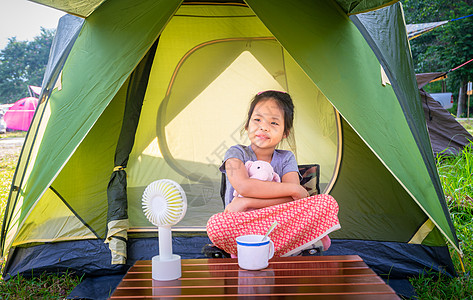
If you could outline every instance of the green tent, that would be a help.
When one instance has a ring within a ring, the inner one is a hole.
[[[157,231],[146,219],[141,208],[141,195],[148,184],[159,179],[173,179],[184,188],[189,202],[186,217],[174,227],[175,248],[192,257],[198,257],[206,237],[205,226],[210,215],[224,210],[219,194],[220,176],[218,169],[225,150],[233,144],[247,142],[240,132],[250,98],[259,91],[271,89],[288,91],[295,100],[296,113],[294,150],[299,164],[320,163],[322,192],[332,194],[339,203],[341,230],[331,234],[334,243],[327,254],[359,254],[379,273],[403,276],[417,273],[426,268],[454,274],[446,242],[460,252],[437,172],[417,88],[401,5],[395,1],[294,1],[272,0],[219,1],[125,0],[68,1],[36,0],[69,13],[60,21],[44,80],[40,104],[28,133],[13,182],[2,228],[1,245],[3,256],[10,252],[4,275],[54,268],[73,268],[87,273],[123,271],[124,264],[154,255]],[[113,257],[104,241],[109,243]]]

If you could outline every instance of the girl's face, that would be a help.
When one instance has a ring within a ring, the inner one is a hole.
[[[263,149],[275,148],[285,136],[284,133],[285,126],[284,121],[284,112],[273,98],[269,98],[260,101],[255,106],[248,125],[248,135],[252,146]]]

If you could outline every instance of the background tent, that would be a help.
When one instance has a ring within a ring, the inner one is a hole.
[[[28,88],[28,90],[30,94],[30,96],[34,96],[39,97],[41,93],[41,87],[29,85]]]
[[[469,17],[473,16],[473,15],[469,15],[465,16],[449,20],[442,21],[436,22],[423,23],[415,24],[408,24],[407,23],[406,28],[408,35],[408,39],[410,40],[418,37],[423,34],[431,31],[438,27],[439,27],[450,22],[451,22],[463,19]]]
[[[442,21],[438,22],[423,23],[415,24],[410,24],[406,25],[407,33],[408,31],[408,36],[409,40],[413,39],[423,34],[443,25],[449,22],[450,21]]]
[[[4,119],[9,129],[16,130],[28,131],[35,112],[36,108],[38,104],[38,99],[33,97],[27,97],[19,100],[15,102],[13,106],[10,107],[8,111],[5,112]]]
[[[46,0],[40,2],[86,18],[67,16],[61,19],[42,87],[40,104],[20,157],[3,223],[1,243],[3,254],[10,252],[4,275],[68,269],[93,275],[121,274],[137,259],[148,259],[157,253],[156,229],[145,218],[141,209],[141,194],[150,182],[164,177],[183,185],[189,202],[187,215],[174,229],[174,250],[185,258],[202,257],[201,248],[208,240],[204,227],[209,216],[223,209],[219,195],[220,181],[219,165],[226,149],[236,143],[248,143],[239,133],[250,98],[259,91],[269,89],[286,90],[294,96],[296,108],[294,151],[300,164],[321,164],[320,187],[339,201],[341,229],[332,235],[333,243],[327,254],[359,254],[378,274],[389,274],[390,281],[423,272],[425,268],[451,275],[455,274],[445,241],[460,251],[438,176],[421,106],[400,3],[361,14],[347,15],[386,5],[391,1],[325,1],[217,1],[193,2],[143,0],[138,3],[121,0],[60,3]],[[127,250],[126,257],[112,257],[104,240],[117,252]],[[386,74],[392,85],[383,85],[382,74]]]
[[[461,152],[464,147],[470,143],[473,139],[472,135],[459,123],[456,120],[454,116],[445,109],[426,92],[423,87],[433,80],[447,74],[444,72],[439,72],[435,73],[431,73],[417,74],[416,77],[426,121],[433,151],[435,155],[439,154],[448,155],[456,155]]]

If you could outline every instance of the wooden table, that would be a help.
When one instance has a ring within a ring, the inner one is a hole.
[[[236,298],[243,297],[247,298],[292,299],[304,298],[313,299],[400,299],[393,290],[356,255],[347,256],[302,256],[271,259],[268,268],[258,271],[249,271],[240,269],[236,259],[182,259],[182,277],[177,280],[169,281],[156,281],[151,278],[151,261],[138,261],[127,273],[112,295],[110,299],[175,298]]]

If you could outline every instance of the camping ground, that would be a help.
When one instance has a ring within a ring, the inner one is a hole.
[[[60,274],[48,275],[44,274],[38,278],[31,279],[27,279],[22,276],[17,277],[7,282],[0,278],[0,299],[64,299],[76,285],[80,282],[80,278],[71,274]],[[4,134],[0,134],[0,217],[2,221],[10,187],[14,172],[21,149],[22,143],[19,143],[18,140],[23,140],[26,134],[20,131],[8,132]],[[2,261],[2,270],[4,265]]]
[[[440,159],[437,165],[449,206],[450,211],[464,255],[464,266],[466,273],[463,273],[461,265],[455,252],[451,251],[454,263],[459,276],[455,278],[437,278],[436,274],[430,274],[427,269],[426,275],[410,279],[415,288],[419,299],[473,299],[473,279],[468,275],[473,268],[473,180],[473,143],[471,143],[460,156]],[[42,299],[63,299],[82,279],[72,274],[53,274],[49,275],[45,274],[38,278],[29,279],[19,276],[7,282],[0,279],[0,299],[23,299],[27,298]],[[1,220],[3,220],[3,214],[11,182],[21,148],[21,144],[0,143],[0,210]],[[9,132],[0,136],[0,141],[9,138],[23,138],[24,133]],[[466,129],[473,133],[473,126],[465,122],[461,122]]]
[[[473,135],[473,120],[469,120],[471,121],[459,121],[465,128],[466,129]]]

